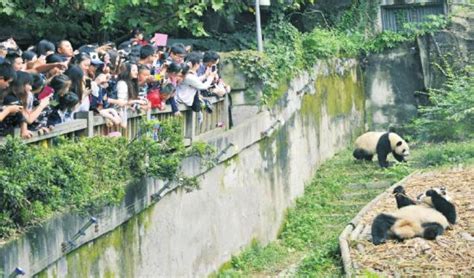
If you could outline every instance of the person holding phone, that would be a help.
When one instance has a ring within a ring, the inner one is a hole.
[[[184,75],[184,79],[182,83],[178,85],[176,90],[177,96],[177,100],[186,105],[190,107],[194,112],[199,112],[198,119],[201,123],[202,119],[201,108],[202,104],[205,104],[206,108],[209,108],[211,107],[210,103],[205,99],[201,97],[200,91],[209,89],[213,81],[216,74],[211,72],[205,75],[205,78],[201,78],[197,75],[197,71],[201,65],[202,55],[196,52],[191,52],[186,58],[186,64],[183,68],[182,73]],[[211,109],[208,109],[208,112],[212,112]]]
[[[15,127],[20,127],[20,133],[22,138],[26,139],[31,138],[33,134],[28,130],[27,125],[27,120],[24,115],[28,96],[28,90],[31,91],[31,87],[32,79],[31,75],[25,72],[16,72],[17,76],[11,85],[10,91],[3,100],[3,104],[7,106],[22,106],[22,109],[14,114],[12,114],[7,117],[2,121],[2,125],[0,128],[2,134],[1,135],[5,135],[11,133]]]
[[[210,74],[210,73],[214,73],[215,75],[214,79],[209,90],[201,92],[205,96],[214,96],[223,97],[225,94],[230,92],[231,90],[230,86],[225,83],[218,75],[218,66],[220,58],[219,54],[213,51],[208,51],[204,53],[202,66],[198,69],[198,75],[204,78]]]

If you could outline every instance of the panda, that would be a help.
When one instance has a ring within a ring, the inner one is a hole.
[[[442,188],[431,189],[422,194],[418,197],[416,202],[406,196],[403,187],[399,186],[394,191],[395,197],[397,201],[398,210],[390,213],[381,213],[373,220],[371,233],[372,235],[372,242],[376,245],[384,243],[388,237],[393,237],[399,240],[409,239],[415,237],[421,237],[432,240],[443,233],[448,226],[456,223],[456,211],[455,207],[448,196],[446,190]]]
[[[391,152],[395,159],[400,162],[406,161],[405,159],[409,154],[409,148],[407,142],[397,134],[393,132],[366,132],[357,138],[355,142],[355,149],[352,155],[358,160],[366,160],[371,161],[374,155],[377,154],[379,165],[384,168],[388,167],[389,164],[387,160],[387,155]]]

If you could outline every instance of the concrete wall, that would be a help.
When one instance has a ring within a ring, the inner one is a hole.
[[[101,214],[98,230],[107,231],[101,224],[112,226],[112,222],[120,226],[105,234],[89,232],[79,241],[78,248],[64,256],[50,257],[30,253],[32,241],[18,240],[10,243],[10,250],[17,250],[15,254],[2,252],[11,258],[8,263],[2,262],[6,277],[15,266],[30,267],[27,276],[37,272],[31,265],[44,265],[39,277],[175,277],[204,276],[214,271],[255,239],[265,243],[275,239],[283,221],[286,209],[293,204],[295,199],[303,194],[305,182],[309,181],[320,163],[348,145],[362,130],[364,122],[364,93],[358,66],[354,60],[336,60],[328,62],[319,62],[311,73],[305,73],[291,82],[288,92],[275,108],[257,113],[225,133],[204,135],[200,137],[222,150],[228,150],[220,154],[220,163],[211,169],[203,170],[198,160],[191,158],[183,162],[183,169],[190,175],[198,176],[201,189],[187,193],[182,190],[174,190],[157,203],[148,207],[122,224],[127,218],[116,217],[113,213]],[[56,222],[56,231],[49,229],[50,237],[56,234],[70,234],[83,224],[84,220],[75,223]],[[147,196],[163,187],[162,183],[149,180],[138,186],[137,195]],[[59,245],[67,236],[48,242],[36,241],[38,252],[45,255],[47,247],[58,254]],[[138,202],[140,206],[149,204],[149,199],[140,197],[134,198],[128,197],[134,211],[139,211],[134,204]]]
[[[364,75],[367,100],[366,105],[368,130],[388,130],[389,127],[398,127],[403,124],[408,122],[417,114],[417,104],[416,91],[424,91],[424,86],[423,75],[418,50],[414,45],[404,45],[396,49],[388,50],[383,53],[369,56],[366,62]]]

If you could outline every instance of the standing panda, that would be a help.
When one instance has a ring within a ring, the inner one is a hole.
[[[395,159],[400,162],[406,161],[405,159],[409,154],[409,148],[407,142],[397,134],[392,132],[366,132],[357,138],[355,142],[355,148],[353,155],[356,159],[360,160],[364,159],[365,160],[371,161],[374,155],[377,154],[379,165],[384,168],[388,167],[389,164],[387,160],[387,155],[391,152]]]
[[[450,224],[455,224],[457,215],[455,207],[448,196],[446,190],[442,188],[431,189],[419,196],[416,202],[410,199],[404,194],[404,190],[397,187],[395,193],[397,202],[398,210],[390,213],[380,213],[374,220],[372,224],[372,242],[376,245],[384,243],[389,236],[401,240],[417,237],[421,237],[431,240],[442,234]],[[400,199],[405,199],[401,203]]]

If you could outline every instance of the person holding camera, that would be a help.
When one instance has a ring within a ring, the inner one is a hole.
[[[27,139],[32,137],[34,135],[27,129],[27,118],[25,117],[27,100],[28,96],[28,91],[32,91],[31,90],[32,77],[28,73],[20,71],[16,73],[16,77],[12,83],[8,93],[4,98],[3,101],[4,106],[22,106],[22,109],[12,109],[17,111],[16,113],[8,115],[2,122],[2,126],[0,128],[0,133],[4,133],[1,135],[12,134],[14,127],[20,127],[20,133],[22,138]]]
[[[199,122],[202,122],[202,116],[201,107],[204,103],[208,112],[212,112],[211,106],[209,102],[201,97],[200,90],[208,90],[210,87],[217,73],[208,71],[203,77],[198,77],[197,72],[200,66],[202,57],[200,53],[195,52],[191,52],[186,58],[186,63],[183,67],[182,74],[184,75],[184,79],[182,83],[177,87],[177,99],[181,102],[190,107],[194,111],[199,113],[198,118]]]
[[[10,85],[17,75],[10,63],[0,63],[0,99],[3,104],[4,97]],[[8,104],[10,105],[0,106],[0,135],[2,132],[2,130],[8,129],[7,123],[3,121],[8,117],[16,114],[22,112],[23,106],[16,104]]]
[[[225,94],[230,92],[231,90],[230,86],[225,83],[219,76],[217,72],[217,66],[219,62],[220,58],[219,54],[213,51],[208,51],[204,53],[203,62],[201,66],[198,71],[198,76],[204,76],[210,71],[215,73],[215,77],[211,86],[208,91],[204,91],[201,93],[205,96],[213,96],[223,97]]]

